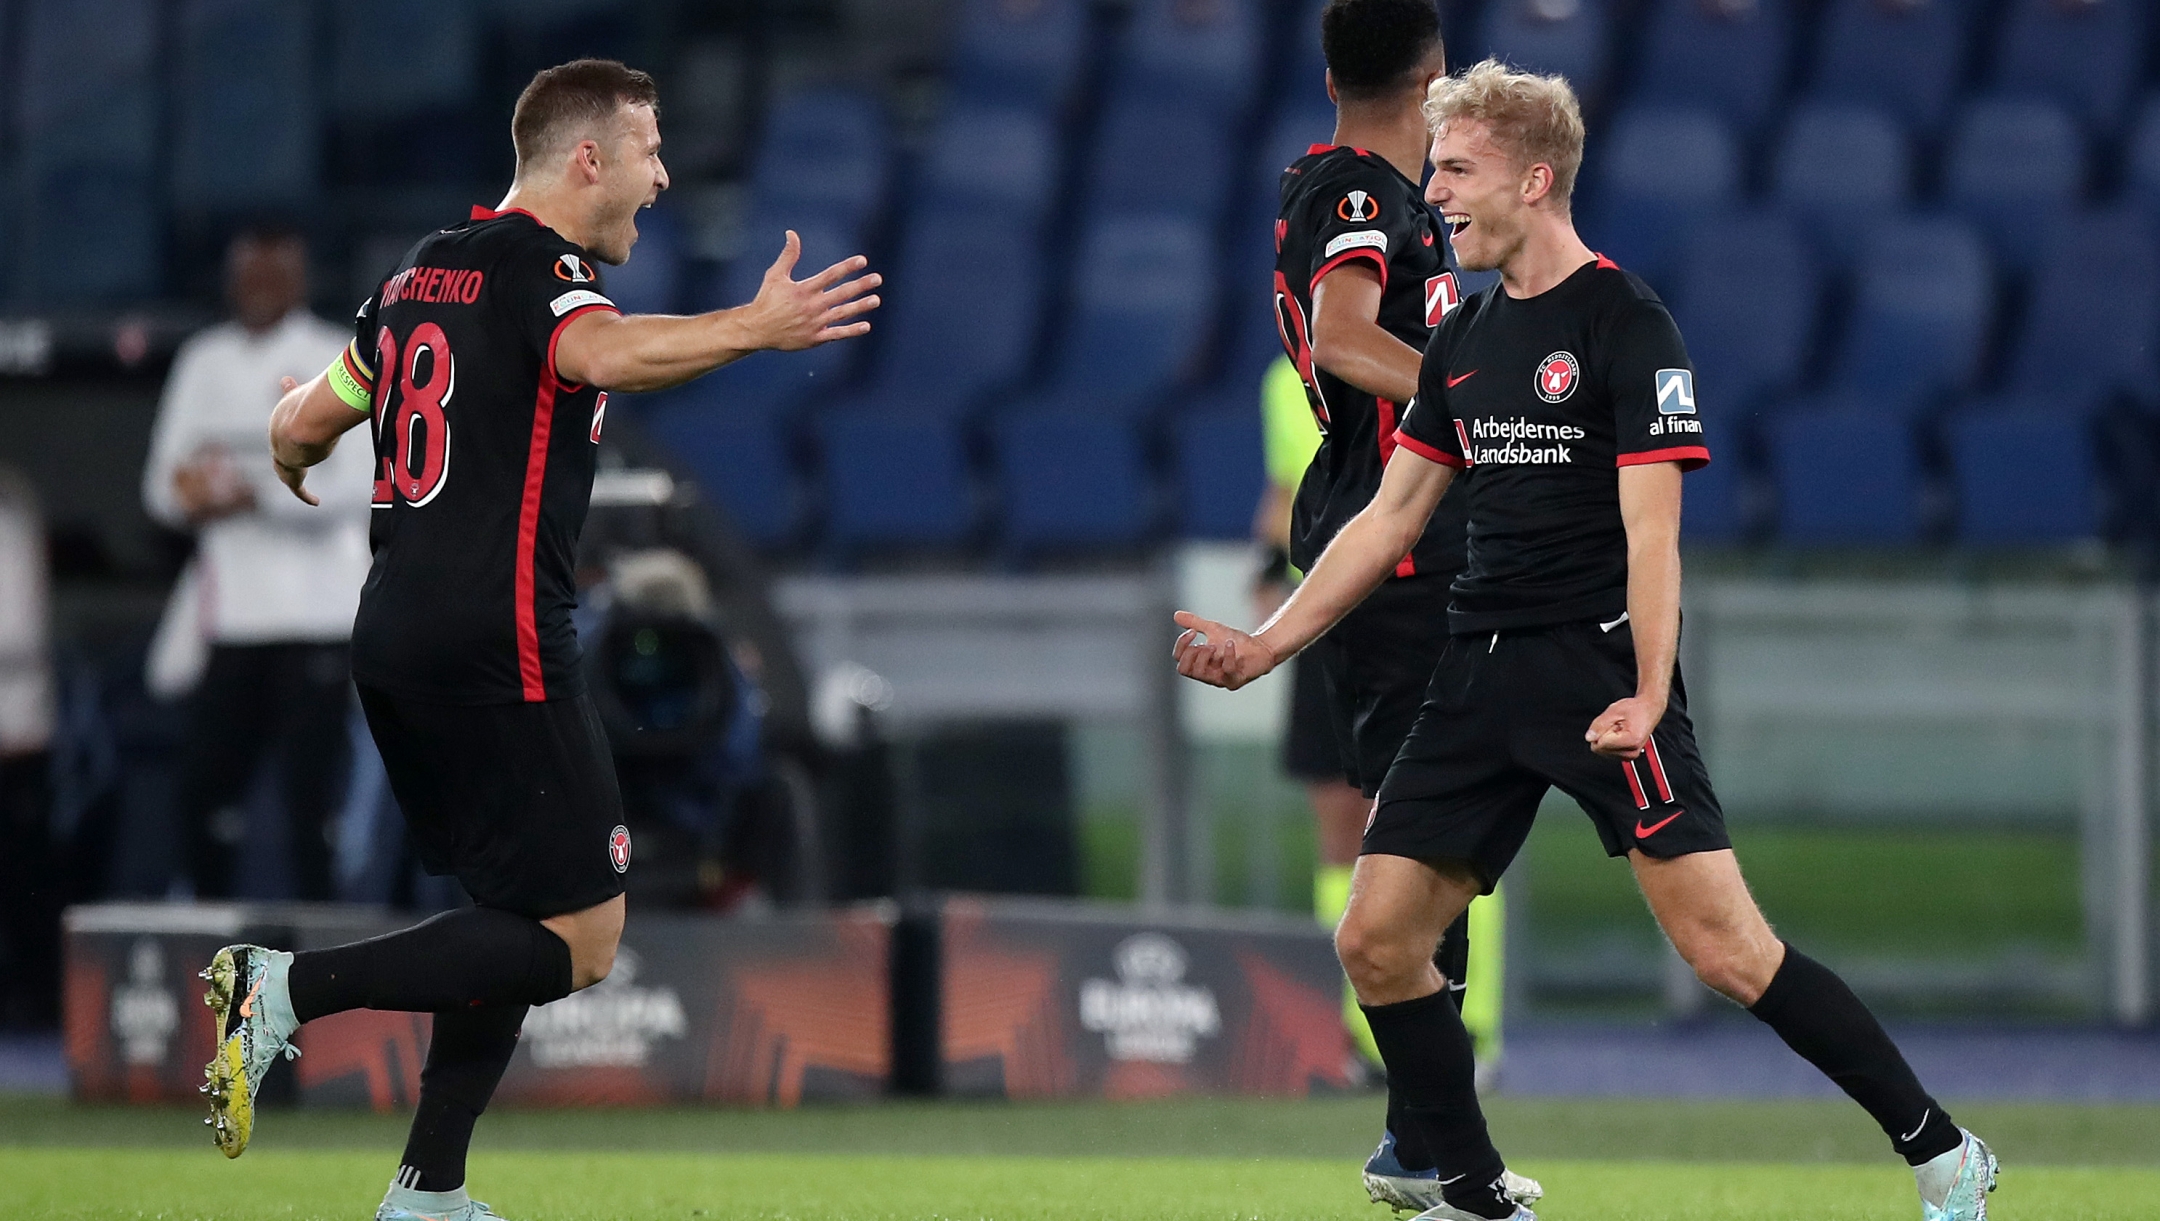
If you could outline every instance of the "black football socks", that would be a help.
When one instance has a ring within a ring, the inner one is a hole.
[[[1963,1136],[1944,1109],[1926,1092],[1893,1042],[1866,1006],[1837,975],[1787,944],[1784,962],[1750,1012],[1774,1030],[1797,1053],[1817,1067],[1875,1119],[1900,1155],[1915,1167],[1958,1146]]]
[[[423,1192],[450,1192],[464,1186],[466,1154],[477,1118],[483,1113],[515,1050],[528,1005],[519,1004],[462,1008],[437,1012],[421,1082],[421,1092],[396,1181],[399,1185]]]
[[[1469,947],[1468,920],[1466,911],[1444,933],[1435,951],[1434,964],[1446,982],[1445,992],[1451,999],[1459,1016],[1464,1001]],[[1435,1163],[1420,1131],[1402,1118],[1400,1100],[1390,1074],[1387,1101],[1387,1131],[1394,1136],[1396,1157],[1400,1166],[1407,1171],[1418,1172],[1434,1169]]]
[[[413,927],[344,946],[296,953],[288,976],[293,1012],[300,1022],[355,1008],[435,1013],[477,1006],[536,1005],[559,999],[571,992],[572,964],[568,944],[539,922],[495,908],[469,908],[443,913]]]
[[[1492,1144],[1475,1090],[1475,1064],[1471,1039],[1446,988],[1431,995],[1389,1005],[1361,1006],[1387,1069],[1394,1104],[1390,1119],[1416,1131],[1437,1169],[1444,1198],[1453,1207],[1494,1219],[1510,1217],[1516,1211],[1500,1186],[1505,1163]]]

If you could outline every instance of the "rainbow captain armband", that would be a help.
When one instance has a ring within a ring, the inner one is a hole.
[[[366,412],[372,409],[375,377],[356,352],[357,341],[347,347],[324,373],[329,386],[339,399],[356,411]]]

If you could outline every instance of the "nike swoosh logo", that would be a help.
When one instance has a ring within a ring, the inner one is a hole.
[[[1425,233],[1420,235],[1424,246],[1433,247],[1435,239],[1431,233]]]
[[[1447,388],[1451,389],[1475,375],[1480,370],[1474,369],[1469,372],[1458,376],[1447,376],[1446,381]]]
[[[1467,1171],[1451,1178],[1441,1180],[1437,1180],[1438,1185],[1443,1186],[1449,1185],[1458,1182],[1467,1177]]]
[[[1641,839],[1654,834],[1682,815],[1686,811],[1677,811],[1671,815],[1646,828],[1639,818],[1634,830],[1636,838]]]
[[[1925,1126],[1932,1113],[1931,1108],[1924,1111],[1922,1119],[1918,1125],[1910,1132],[1900,1137],[1900,1141],[1909,1141],[1915,1138]]]
[[[1599,624],[1601,632],[1608,633],[1629,620],[1629,613],[1624,611],[1621,616],[1609,622],[1604,622]]]
[[[262,985],[264,975],[258,974],[247,995],[244,999],[239,1009],[240,1016],[244,1018],[251,1018],[253,1014],[253,1005]]]

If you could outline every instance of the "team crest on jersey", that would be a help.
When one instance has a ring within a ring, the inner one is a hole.
[[[1460,303],[1459,288],[1451,271],[1427,278],[1424,285],[1425,325],[1429,327],[1437,327],[1442,319]]]
[[[1360,189],[1350,191],[1339,203],[1337,208],[1338,216],[1346,222],[1363,223],[1377,220],[1379,213],[1378,203],[1370,194]]]
[[[1540,361],[1534,376],[1534,387],[1539,397],[1547,403],[1560,403],[1571,395],[1579,380],[1579,365],[1577,359],[1570,351],[1556,351]]]
[[[608,842],[608,851],[611,864],[617,873],[626,873],[631,859],[631,839],[626,826],[618,824],[611,832]]]
[[[576,255],[567,253],[559,256],[554,267],[554,273],[559,279],[572,283],[591,283],[595,278],[589,267]]]
[[[591,443],[598,444],[601,440],[604,418],[608,400],[608,392],[602,391],[597,396],[591,423],[589,436]]]

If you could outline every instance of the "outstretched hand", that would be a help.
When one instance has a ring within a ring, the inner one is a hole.
[[[882,299],[869,291],[882,284],[882,277],[875,273],[847,279],[867,267],[867,259],[858,255],[841,261],[804,280],[791,278],[802,251],[798,233],[788,230],[782,251],[765,273],[756,298],[747,307],[764,348],[793,352],[837,340],[866,334],[871,328],[868,320],[850,321],[879,307]]]
[[[1235,690],[1273,670],[1280,661],[1267,645],[1254,636],[1187,611],[1177,611],[1174,616],[1175,623],[1186,630],[1178,637],[1173,652],[1179,674],[1228,690]]]
[[[1663,713],[1663,707],[1637,696],[1624,698],[1613,703],[1592,721],[1584,737],[1595,753],[1610,758],[1632,760],[1639,757]]]

